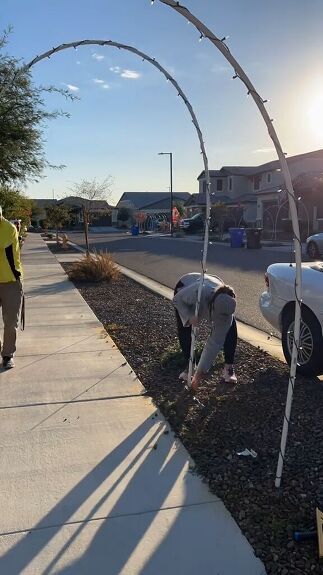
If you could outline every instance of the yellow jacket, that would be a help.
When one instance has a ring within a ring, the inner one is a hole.
[[[22,267],[20,259],[20,251],[18,235],[16,227],[3,217],[0,220],[0,283],[14,282],[18,279],[22,279],[23,272],[22,271]]]

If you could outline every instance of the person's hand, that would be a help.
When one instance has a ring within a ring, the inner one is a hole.
[[[205,372],[201,371],[196,371],[192,379],[191,384],[191,389],[195,392],[196,392],[199,385],[206,377],[207,374]]]
[[[197,316],[193,316],[190,320],[190,325],[191,323],[192,327],[196,327],[198,324],[198,318]]]

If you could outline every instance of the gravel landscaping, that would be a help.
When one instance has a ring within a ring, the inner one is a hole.
[[[234,386],[221,383],[218,366],[196,394],[203,405],[194,402],[183,389],[178,377],[182,364],[177,349],[174,313],[171,303],[122,275],[117,282],[96,284],[75,282],[77,288],[133,368],[146,390],[194,459],[195,467],[192,471],[201,475],[212,491],[221,498],[266,567],[268,574],[294,575],[323,573],[319,563],[316,539],[297,543],[292,540],[293,530],[304,530],[315,526],[315,509],[323,474],[322,445],[323,433],[323,390],[320,382],[299,377],[296,384],[282,485],[279,491],[274,487],[274,482],[288,381],[288,368],[261,350],[239,340],[236,361],[238,384]],[[237,455],[246,448],[254,450],[258,454],[256,458]],[[71,264],[62,264],[66,272]],[[200,338],[206,333],[202,326]]]

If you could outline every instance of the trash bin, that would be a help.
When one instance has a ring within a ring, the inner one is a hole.
[[[247,248],[250,249],[260,249],[261,247],[261,235],[262,229],[260,228],[246,228]]]
[[[230,239],[231,247],[234,248],[239,248],[243,247],[244,243],[243,242],[243,238],[245,229],[243,228],[229,228]]]
[[[133,225],[131,228],[131,232],[133,236],[135,236],[139,235],[139,226],[137,225]]]

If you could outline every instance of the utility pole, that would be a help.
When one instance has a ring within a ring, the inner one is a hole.
[[[161,152],[157,155],[169,155],[170,161],[170,232],[171,238],[173,235],[173,164],[172,160],[173,155],[172,152]]]

